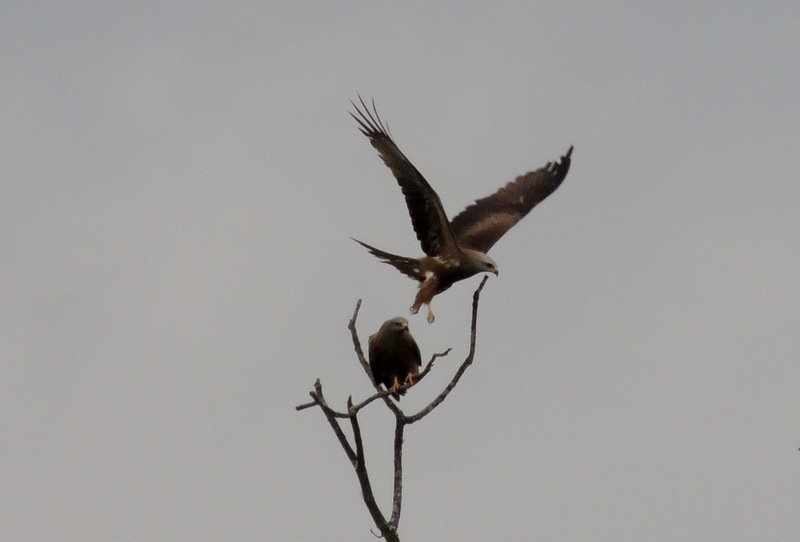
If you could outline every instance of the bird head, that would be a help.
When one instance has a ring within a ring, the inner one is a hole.
[[[386,328],[395,332],[401,333],[409,329],[409,325],[407,319],[399,316],[386,321],[383,325],[381,329]]]
[[[499,270],[497,264],[491,257],[484,253],[477,251],[472,251],[474,267],[475,266],[475,273],[484,272],[494,273],[497,277],[499,274]]]

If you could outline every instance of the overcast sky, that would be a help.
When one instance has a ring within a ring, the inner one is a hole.
[[[476,361],[442,407],[406,431],[405,494],[400,529],[402,540],[758,541],[800,539],[800,106],[800,4],[793,2],[591,3],[563,1],[477,3],[291,2],[11,2],[0,7],[0,433],[0,539],[12,541],[374,540],[354,472],[319,410],[294,411],[319,377],[333,406],[366,397],[372,389],[356,360],[346,325],[359,298],[364,300],[357,327],[364,341],[387,317],[406,315],[424,355],[454,347],[429,378],[403,398],[401,406],[412,413],[439,393],[467,352],[471,295],[480,278],[460,283],[434,300],[435,324],[408,313],[417,285],[363,251],[350,237],[408,257],[420,254],[398,186],[347,112],[357,93],[374,101],[398,144],[437,190],[451,216],[473,200],[576,147],[566,182],[492,248],[501,271],[482,292]],[[379,503],[390,504],[392,416],[377,402],[361,415]]]

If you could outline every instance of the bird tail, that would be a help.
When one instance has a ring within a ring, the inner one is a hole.
[[[378,249],[353,238],[353,240],[365,248],[374,256],[378,258],[384,263],[391,265],[404,274],[415,280],[420,280],[419,273],[420,263],[418,259],[411,258],[395,255]]]

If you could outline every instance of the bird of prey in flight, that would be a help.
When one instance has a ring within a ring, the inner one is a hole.
[[[434,296],[446,290],[454,283],[482,272],[498,273],[497,263],[486,253],[504,234],[543,200],[557,189],[564,179],[570,167],[573,146],[556,162],[550,162],[543,167],[519,176],[491,195],[475,201],[452,219],[448,220],[439,196],[422,175],[397,147],[384,124],[379,117],[373,99],[371,111],[359,95],[359,105],[351,101],[356,113],[350,113],[395,177],[405,198],[412,224],[425,256],[421,258],[404,257],[386,252],[354,239],[376,257],[420,283],[411,311],[415,315],[424,303],[427,307],[429,324],[435,320],[430,304]]]

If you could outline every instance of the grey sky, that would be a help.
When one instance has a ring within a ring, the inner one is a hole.
[[[351,242],[350,236],[409,257],[420,253],[397,184],[347,113],[350,97],[373,98],[399,146],[437,189],[449,214],[574,147],[572,168],[563,186],[502,239],[490,253],[501,268],[482,293],[476,362],[442,408],[406,431],[405,498],[400,532],[404,540],[795,540],[800,538],[800,212],[799,5],[795,2],[596,4],[578,2],[424,3],[32,3],[11,1],[0,7],[0,250],[0,432],[0,540],[373,540],[351,467],[318,410],[294,413],[318,376],[335,406],[370,393],[345,327],[358,298],[364,298],[358,326],[363,340],[389,316],[406,315],[424,355],[454,347],[430,377],[402,400],[411,411],[439,392],[467,351],[469,301],[479,279],[462,282],[435,299],[436,324],[407,315],[416,285]],[[392,418],[377,404],[362,415],[376,491],[383,504],[389,500]]]

